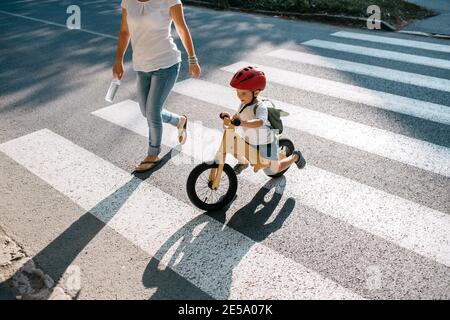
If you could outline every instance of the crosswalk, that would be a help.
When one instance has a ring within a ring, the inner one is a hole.
[[[439,52],[450,53],[450,46],[432,43],[426,43],[419,41],[409,40],[387,37],[358,33],[343,31],[338,31],[340,32],[333,33],[332,36],[336,37],[352,39],[372,42],[380,44],[388,44],[392,45],[405,47],[410,48],[415,48]]]
[[[349,53],[360,55],[364,55],[377,58],[382,58],[397,61],[444,69],[450,69],[450,61],[442,59],[432,58],[416,55],[408,54],[392,51],[378,49],[361,46],[352,45],[320,40],[311,40],[303,43],[303,45]]]
[[[258,242],[203,213],[178,197],[132,175],[122,169],[47,128],[0,144],[0,151],[107,225],[136,246],[160,261],[159,268],[169,268],[215,299],[363,299],[372,297],[367,290],[348,289],[345,284],[321,273],[262,242]],[[450,268],[450,214],[427,207],[413,201],[321,168],[310,161],[305,170],[288,170],[286,186],[279,180],[270,181],[263,173],[243,172],[238,178],[251,184],[269,187],[275,185],[280,193],[293,198],[299,204],[364,232],[437,264]],[[410,171],[450,178],[450,148],[315,110],[283,101],[273,100],[276,106],[290,113],[283,121],[287,128],[386,159],[391,162],[405,164]],[[228,74],[245,65],[257,65],[265,71],[271,84],[282,86],[293,92],[300,90],[410,116],[444,127],[448,136],[450,121],[450,104],[439,104],[300,73],[243,60],[221,68],[221,72]],[[450,60],[433,58],[362,46],[366,43],[414,48],[450,54],[450,46],[351,32],[332,33],[333,41],[315,39],[302,43],[303,48],[312,46],[336,51],[450,70]],[[277,59],[374,78],[446,93],[450,92],[450,78],[440,78],[344,60],[289,49],[277,49],[266,54],[264,59]],[[221,128],[213,128],[201,119],[192,119],[188,129],[189,139],[183,147],[178,146],[176,128],[164,124],[163,144],[170,148],[180,148],[182,156],[172,161],[195,164],[212,159],[222,135]],[[193,98],[206,111],[212,105],[229,112],[236,103],[235,93],[226,84],[203,80],[188,79],[177,83],[174,89],[176,99]],[[148,127],[135,100],[126,100],[91,112],[96,121],[104,121],[148,138]],[[358,40],[358,46],[341,43],[339,39]],[[302,220],[301,212],[294,210],[289,219]],[[443,281],[450,284],[450,273]]]
[[[384,238],[408,249],[418,252],[444,264],[450,266],[450,232],[450,216],[375,189],[309,165],[306,170],[288,172],[288,178],[292,183],[284,192],[292,195],[296,198],[301,198],[301,202],[316,209],[321,212],[339,219]],[[99,110],[92,114],[141,135],[147,136],[146,121],[139,116],[139,107],[135,102],[130,101]],[[185,146],[182,151],[187,155],[196,159],[200,162],[211,159],[215,150],[207,147],[220,145],[221,131],[204,127],[200,124],[196,124],[191,133],[198,138]],[[265,179],[264,175],[255,175],[251,173],[245,173],[242,177],[258,185],[264,184]],[[167,137],[176,137],[174,128],[166,126]],[[176,147],[176,140],[167,140],[163,143],[170,147]],[[301,185],[301,189],[294,187]],[[204,134],[194,134],[198,132]]]
[[[332,69],[383,79],[407,84],[417,86],[443,91],[450,92],[450,80],[429,76],[422,75],[409,72],[400,71],[392,69],[353,62],[340,59],[329,58],[311,54],[290,50],[282,49],[271,51],[268,55],[276,58],[288,60],[304,64],[308,64],[325,68]]]
[[[285,125],[292,128],[315,135],[365,151],[373,153],[393,160],[398,161],[447,176],[450,172],[450,149],[376,128],[364,125],[311,110],[279,101],[272,100],[279,107],[291,114],[283,120]],[[190,97],[227,108],[234,105],[235,95],[233,89],[199,80],[187,80],[176,85],[174,91]],[[234,70],[227,67],[226,70]]]
[[[263,69],[273,83],[293,88],[325,95],[378,108],[396,112],[428,120],[445,124],[450,124],[450,116],[446,106],[387,93],[369,89],[357,86],[297,73],[291,71],[283,70],[259,64],[254,64]],[[222,68],[222,70],[233,73],[242,65],[250,65],[253,63],[246,61],[241,61],[232,65]]]
[[[190,206],[136,178],[119,168],[48,130],[44,129],[2,145],[2,150],[34,174],[42,179],[66,196],[151,255],[167,263],[162,256],[157,255],[158,251],[172,235],[198,216],[198,212]],[[224,225],[205,215],[201,224],[207,224],[208,231],[202,233],[192,251],[184,253],[183,262],[172,265],[172,269],[212,296],[217,299],[273,299],[277,298],[292,299],[327,299],[360,298],[360,297],[266,247],[255,242],[230,228],[222,229]],[[228,292],[220,281],[233,268],[233,278],[238,288],[231,287]],[[251,292],[240,292],[239,286],[256,286],[264,290]],[[283,296],[277,289],[278,281],[289,286]],[[195,250],[202,250],[203,255],[196,255]],[[264,263],[264,270],[257,267]],[[270,278],[276,274],[276,282]],[[113,211],[112,206],[118,208]],[[103,206],[97,205],[103,202]],[[75,155],[70,157],[64,155]]]

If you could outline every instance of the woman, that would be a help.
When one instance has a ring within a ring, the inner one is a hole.
[[[178,77],[181,60],[181,54],[171,36],[171,26],[173,21],[189,57],[189,71],[191,75],[198,78],[201,74],[201,69],[198,62],[190,33],[185,21],[181,0],[149,0],[145,1],[133,0],[122,0],[122,21],[119,34],[118,45],[115,63],[113,69],[113,76],[117,79],[122,79],[124,71],[123,64],[124,55],[131,39],[133,54],[133,67],[137,74],[137,80],[138,102],[142,113],[147,119],[149,130],[149,142],[148,155],[136,168],[135,172],[142,172],[152,169],[160,160],[159,155],[161,146],[163,127],[163,122],[172,124],[178,128],[179,142],[184,145],[187,137],[186,131],[187,117],[178,115],[163,109],[164,104]]]

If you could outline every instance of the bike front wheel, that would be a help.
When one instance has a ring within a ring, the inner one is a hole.
[[[190,200],[195,206],[202,210],[209,211],[215,211],[224,208],[232,202],[237,192],[238,183],[236,175],[234,171],[230,165],[224,164],[223,170],[218,188],[215,191],[212,186],[215,175],[219,166],[217,163],[202,163],[195,167],[188,177],[187,184],[187,193]]]

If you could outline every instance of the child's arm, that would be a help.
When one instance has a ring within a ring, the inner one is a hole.
[[[241,126],[248,128],[256,128],[263,127],[265,123],[265,122],[268,118],[268,111],[267,107],[263,104],[262,103],[256,108],[255,113],[255,119],[245,121],[241,121]]]
[[[260,119],[254,119],[246,121],[241,121],[241,126],[248,128],[258,128],[263,126],[264,125],[264,121]]]
[[[260,119],[254,119],[250,120],[246,120],[248,121],[241,120],[240,125],[240,126],[248,128],[256,128],[260,127],[264,125],[264,121]],[[236,114],[232,116],[232,120],[239,118],[240,118],[239,114]]]

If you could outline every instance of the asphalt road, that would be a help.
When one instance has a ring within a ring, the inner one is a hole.
[[[403,30],[409,31],[422,32],[450,36],[450,1],[446,0],[408,0],[408,1],[435,11],[439,15],[426,19],[412,22]]]
[[[135,177],[128,175],[146,153],[145,120],[136,113],[136,80],[127,51],[125,79],[112,106],[103,99],[110,83],[120,17],[119,1],[44,1],[22,2],[5,0],[0,3],[0,149],[0,227],[26,251],[47,274],[64,285],[67,268],[75,265],[81,272],[81,291],[77,292],[79,299],[221,299],[282,298],[450,299],[450,111],[450,43],[444,40],[339,27],[253,15],[186,7],[186,16],[203,70],[202,82],[190,80],[184,62],[176,88],[167,101],[167,109],[190,117],[190,145],[174,153],[173,131],[165,127],[164,165],[153,173]],[[265,95],[292,111],[284,133],[303,151],[308,163],[306,170],[291,168],[285,178],[271,183],[262,173],[240,175],[238,195],[229,210],[207,214],[193,207],[186,194],[185,183],[190,171],[201,160],[196,146],[214,148],[216,143],[207,144],[206,140],[221,130],[220,111],[238,108],[228,85],[232,69],[247,62],[266,67],[270,82]],[[78,4],[82,11],[82,30],[65,29],[67,5]],[[355,39],[355,33],[370,38]]]

